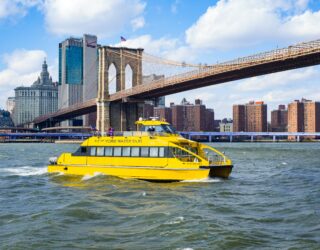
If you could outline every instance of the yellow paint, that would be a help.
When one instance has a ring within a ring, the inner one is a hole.
[[[121,136],[116,136],[112,137],[104,136],[99,137],[95,136],[88,139],[81,144],[82,147],[146,147],[164,147],[172,149],[174,153],[171,157],[123,157],[92,156],[88,155],[80,156],[69,153],[63,153],[57,160],[56,164],[52,164],[48,166],[48,172],[61,172],[66,174],[83,175],[93,175],[97,173],[121,177],[126,179],[131,178],[158,181],[176,181],[202,179],[209,177],[210,167],[214,165],[215,169],[220,168],[218,172],[221,177],[227,178],[231,172],[231,168],[225,170],[224,167],[233,165],[231,161],[219,151],[207,145],[185,139],[176,134],[168,134],[153,132],[150,133],[146,132],[126,132]],[[161,121],[140,121],[136,123],[141,126],[145,125],[150,126],[158,126],[162,124],[168,125],[168,123]],[[214,162],[205,152],[206,150],[214,154]]]

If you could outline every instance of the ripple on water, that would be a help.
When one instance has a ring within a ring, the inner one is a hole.
[[[21,176],[25,176],[40,175],[47,174],[47,167],[40,167],[24,166],[20,166],[22,167],[6,168],[0,168],[0,172],[1,176],[6,176],[4,175],[11,176],[9,175]]]
[[[49,157],[65,151],[74,151],[78,145],[66,145],[42,144],[25,145],[19,144],[0,147],[0,232],[1,248],[6,249],[107,249],[160,249],[264,249],[287,249],[291,248],[304,249],[317,249],[320,241],[319,226],[320,189],[318,184],[320,179],[320,171],[318,155],[320,144],[259,144],[230,143],[214,145],[232,158],[235,166],[229,180],[213,178],[189,182],[160,184],[134,180],[125,180],[105,175],[81,176],[46,174],[46,164]]]

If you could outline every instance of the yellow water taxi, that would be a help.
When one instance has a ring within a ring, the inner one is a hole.
[[[82,175],[87,175],[104,174],[129,179],[136,179],[160,182],[168,182],[203,179],[210,177],[217,177],[228,178],[233,168],[232,161],[219,151],[205,144],[186,139],[179,135],[171,125],[165,121],[153,120],[140,120],[136,122],[139,131],[115,132],[108,136],[95,136],[91,137],[82,143],[79,149],[73,153],[63,153],[57,158],[51,159],[48,168],[48,172],[58,172],[67,174]]]

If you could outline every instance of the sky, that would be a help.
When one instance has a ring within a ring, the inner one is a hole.
[[[134,47],[143,47],[146,53],[171,60],[193,64],[212,64],[292,45],[297,43],[320,39],[320,0],[203,0],[199,1],[183,0],[163,0],[159,1],[131,0],[0,0],[0,36],[1,40],[0,53],[0,108],[5,108],[6,99],[14,94],[13,89],[18,86],[30,86],[37,78],[40,72],[42,63],[45,57],[49,66],[49,71],[55,81],[58,79],[58,43],[69,37],[81,37],[84,33],[98,35],[98,44],[105,45]],[[306,98],[320,102],[320,66],[314,66],[231,82],[184,92],[166,97],[166,103],[174,102],[179,103],[184,97],[191,102],[200,97],[208,108],[214,108],[216,120],[232,116],[232,105],[246,103],[252,100],[262,100],[268,104],[268,112],[274,109],[280,104],[287,104],[296,99]],[[166,67],[160,65],[153,70],[159,72]],[[125,37],[127,41],[120,44],[120,36]],[[171,73],[178,69],[168,69]]]

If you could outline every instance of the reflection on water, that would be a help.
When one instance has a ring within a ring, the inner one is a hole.
[[[76,176],[46,173],[46,165],[49,157],[58,155],[65,151],[74,151],[78,145],[30,144],[20,144],[0,145],[0,249],[164,249],[226,249],[235,248],[318,249],[320,241],[320,185],[319,144],[272,143],[268,144],[248,143],[214,144],[232,158],[235,166],[230,179],[207,179],[190,182],[170,183],[155,183],[137,180],[128,180],[97,174],[93,176]]]

